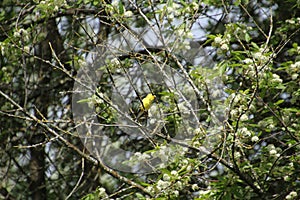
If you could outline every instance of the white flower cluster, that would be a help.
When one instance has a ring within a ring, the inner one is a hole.
[[[116,65],[119,67],[121,64],[122,63],[118,60],[119,59],[115,57],[115,59],[114,57],[111,61],[110,60],[111,64]]]
[[[2,57],[3,56],[5,55],[6,45],[4,42],[0,42],[0,48]],[[2,68],[2,70],[3,70],[3,69]]]
[[[182,190],[183,186],[187,184],[188,184],[188,179],[184,179],[187,181],[182,180],[181,182],[182,178],[178,173],[176,170],[173,170],[169,173],[164,173],[161,179],[157,181],[157,182],[154,186],[152,185],[147,187],[146,190],[152,194],[157,193],[157,194],[165,196],[166,195],[174,197],[178,197],[179,195],[179,190]],[[193,187],[196,189],[196,186]]]
[[[292,19],[288,19],[284,22],[291,24],[299,25],[300,23],[300,17]]]
[[[272,78],[271,82],[273,83],[277,83],[278,84],[283,82],[283,81],[280,77],[280,76],[276,74],[272,74]]]
[[[191,6],[194,11],[197,11],[199,8],[199,3],[193,2],[192,1]]]
[[[237,159],[241,157],[243,155],[239,152],[235,151],[234,153],[234,157]]]
[[[245,127],[244,127],[239,130],[242,135],[244,138],[248,138],[252,135],[251,132],[252,131],[250,131]]]
[[[224,52],[227,52],[229,49],[229,43],[230,39],[225,37],[218,36],[214,38],[214,44],[212,44],[219,48]]]
[[[127,18],[129,18],[133,16],[133,12],[129,10],[126,10],[124,6],[119,4],[119,2],[117,1],[113,1],[110,5],[106,5],[109,7],[107,7],[109,11],[112,15],[115,14],[116,10],[118,13],[119,9],[120,11],[119,6],[123,6],[123,10],[124,12],[122,13],[122,17]]]
[[[283,177],[284,181],[290,181],[291,180],[289,176],[287,175]]]
[[[189,31],[188,31],[183,28],[179,28],[178,30],[177,28],[177,35],[181,37],[188,38],[190,39],[193,38],[193,34]]]
[[[189,30],[183,27],[180,27],[174,31],[174,36],[175,36],[179,39],[176,39],[176,43],[173,47],[173,48],[180,49],[184,49],[188,50],[191,49],[190,44],[190,39],[194,38],[193,37],[193,33]]]
[[[241,121],[247,121],[249,118],[247,114],[242,114],[242,116],[240,118]]]
[[[263,65],[267,63],[265,62],[268,62],[270,58],[268,57],[270,56],[267,56],[264,54],[268,52],[268,50],[264,48],[258,48],[260,49],[256,52],[252,54],[252,56],[258,64]]]
[[[22,38],[23,41],[28,41],[29,39],[29,35],[28,31],[22,28],[18,29],[15,33],[14,31],[14,37],[17,38]]]
[[[135,166],[137,164],[148,162],[151,158],[152,157],[148,154],[147,153],[135,152],[134,155],[131,156],[130,159],[124,162],[125,163],[130,166]]]
[[[172,3],[172,5],[168,6],[169,5],[165,5],[166,13],[167,11],[166,15],[168,19],[168,20],[173,21],[175,17],[180,15],[181,13],[180,11],[181,5],[176,3]]]
[[[279,148],[274,148],[276,147],[272,144],[271,144],[267,146],[267,148],[269,152],[270,155],[275,157],[279,157],[280,155],[279,151],[281,151],[281,149]]]
[[[133,16],[133,12],[131,11],[125,11],[124,13],[124,17],[127,17],[128,18]]]
[[[157,189],[160,191],[164,190],[171,185],[171,182],[167,181],[159,180],[157,183]]]
[[[291,78],[293,79],[291,80],[296,80],[298,78],[299,74],[295,73],[293,74],[292,74]]]
[[[145,153],[142,154],[141,152],[136,152],[134,156],[139,157],[137,158],[141,161],[144,161],[150,159],[150,155]]]
[[[54,0],[45,0],[38,2],[40,1],[36,0],[35,2],[40,4],[41,5],[46,5],[45,7],[49,8],[48,9],[53,11],[56,12],[60,9],[59,8],[67,5],[67,2],[64,0],[52,1]]]
[[[258,142],[259,141],[259,137],[257,136],[253,136],[251,139],[252,142]]]
[[[293,191],[291,191],[286,197],[285,199],[290,200],[296,199],[298,195],[297,192]]]
[[[204,197],[201,199],[215,199],[211,197],[215,194],[216,190],[214,190],[209,186],[207,189],[203,190],[199,190],[198,192],[200,197]]]
[[[265,73],[263,73],[269,70],[269,68],[267,64],[269,62],[270,58],[268,55],[266,55],[268,52],[269,51],[263,48],[259,48],[259,50],[253,53],[251,58],[247,58],[242,62],[248,67],[246,73],[248,76],[249,77],[254,77],[258,76],[258,78],[262,77]]]
[[[253,30],[254,29],[250,26],[245,25],[247,24],[239,23],[231,23],[226,25],[226,30],[225,35],[228,35],[230,39],[232,35],[233,36],[235,37],[235,40],[242,41],[246,41],[248,42],[251,38],[249,32]]]
[[[106,192],[106,189],[102,187],[98,188],[97,187],[98,197],[107,197],[108,196]]]
[[[223,36],[217,36],[214,40],[214,45],[222,50],[217,53],[222,53],[227,52],[230,48],[230,40],[231,42],[234,38],[231,37],[234,36],[235,38],[235,40],[241,41],[246,40],[246,41],[250,40],[250,36],[249,31],[253,30],[252,29],[252,27],[250,27],[244,24],[240,23],[234,23],[230,24],[227,24],[226,26],[226,30]]]
[[[239,94],[240,93],[236,94],[234,93],[229,96],[230,104],[232,104],[232,109],[230,110],[230,114],[233,120],[238,118],[240,114],[242,114],[239,120],[243,122],[249,120],[249,115],[248,110],[253,110],[254,108],[254,107],[251,103],[250,108],[248,108],[247,95]]]
[[[292,80],[295,80],[299,78],[300,66],[300,61],[298,61],[294,63],[292,65],[291,63],[290,70]]]

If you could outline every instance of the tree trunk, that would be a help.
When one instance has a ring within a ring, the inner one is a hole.
[[[46,179],[46,175],[45,173],[47,169],[45,158],[45,147],[44,142],[47,134],[43,129],[39,128],[34,128],[31,132],[32,135],[29,138],[29,144],[42,144],[30,149],[31,158],[30,159],[30,183],[29,187],[31,192],[31,196],[33,200],[39,200],[47,198],[47,190],[45,181]],[[35,84],[38,84],[39,91],[31,91],[35,94],[39,94],[35,99],[31,99],[38,110],[38,113],[36,110],[36,116],[42,120],[42,116],[47,117],[48,113],[48,108],[54,103],[51,101],[55,100],[55,95],[51,89],[55,83],[51,82],[55,76],[53,72],[53,68],[44,62],[38,60],[33,69],[32,73],[37,74],[38,79]],[[42,59],[42,60],[51,61],[52,57],[52,52],[49,43],[51,43],[53,49],[58,56],[63,51],[63,47],[59,33],[57,27],[55,20],[51,20],[47,22],[47,25],[40,27],[40,31],[47,35],[45,40],[38,44],[35,49],[35,55]]]

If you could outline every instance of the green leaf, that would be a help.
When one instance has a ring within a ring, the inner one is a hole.
[[[77,101],[77,103],[84,103],[91,102],[91,99],[89,98],[85,99],[82,99]]]
[[[286,111],[293,112],[297,113],[300,112],[300,109],[294,108],[285,108],[284,110]]]
[[[145,198],[141,193],[137,193],[135,194],[138,199],[141,200],[146,200],[146,196]]]
[[[286,100],[280,99],[282,100],[278,100],[275,104],[274,102],[275,105],[279,105],[285,101]]]
[[[249,42],[251,39],[250,35],[247,33],[246,32],[245,37],[246,42]]]
[[[118,3],[119,9],[119,14],[123,15],[125,11],[122,1],[119,1],[119,5]]]
[[[259,47],[256,43],[252,42],[251,41],[252,46],[257,49],[259,49]]]

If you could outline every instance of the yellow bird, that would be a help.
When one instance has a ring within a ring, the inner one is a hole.
[[[140,104],[139,109],[139,111],[136,118],[139,119],[144,113],[148,111],[153,103],[154,99],[155,101],[156,96],[150,93],[146,96],[146,97],[142,99],[142,104]]]
[[[148,111],[150,108],[152,104],[156,97],[156,96],[150,93],[151,94],[149,94],[143,99],[142,100],[142,104],[140,106],[140,110],[143,111]]]

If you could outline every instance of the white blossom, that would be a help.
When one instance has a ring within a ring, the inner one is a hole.
[[[185,30],[182,28],[178,29],[177,32],[178,36],[182,36],[183,35]]]
[[[192,166],[190,165],[188,165],[186,169],[187,171],[191,171],[192,170]]]
[[[273,149],[269,151],[270,155],[276,155],[277,153],[278,152],[274,149]]]
[[[293,191],[289,193],[286,197],[287,200],[289,200],[296,199],[297,195],[297,192]]]
[[[134,156],[139,157],[142,155],[141,152],[136,152],[135,151]]]
[[[293,63],[295,64],[291,64],[291,69],[295,69],[300,68],[300,61],[297,62]]]
[[[111,61],[112,64],[115,65],[120,66],[121,64],[119,60],[117,59],[119,58],[113,58]]]
[[[244,61],[245,64],[253,64],[253,60],[249,58],[246,58]]]
[[[171,171],[171,175],[176,176],[178,175],[177,171],[173,170]]]
[[[236,117],[238,114],[238,110],[234,109],[235,110],[231,110],[230,113],[232,117]]]
[[[168,187],[169,185],[170,187],[170,182],[166,181],[159,180],[157,183],[157,188],[158,190],[162,190]]]
[[[284,181],[289,181],[290,179],[290,177],[289,176],[285,176],[283,177]]]
[[[114,1],[110,4],[114,7],[117,7],[118,5],[118,1]]]
[[[286,23],[295,24],[295,20],[291,19],[287,19],[286,22]]]
[[[124,13],[124,17],[132,17],[133,16],[133,12],[131,11],[127,11]]]
[[[240,158],[241,157],[241,153],[239,152],[235,152],[234,154],[235,158]]]
[[[257,136],[253,136],[251,139],[252,142],[258,142],[259,141],[259,137]]]
[[[244,126],[241,130],[241,134],[242,133],[244,137],[250,137],[251,136],[251,132],[245,127]]]
[[[106,196],[107,195],[106,192],[105,188],[102,188],[102,187],[98,189],[99,193],[99,196],[102,197]]]
[[[168,20],[172,21],[174,19],[174,15],[175,14],[171,13],[167,15],[168,19]]]
[[[220,50],[227,51],[229,50],[229,46],[226,44],[222,44],[220,48],[222,49]]]
[[[299,74],[295,73],[293,74],[292,74],[291,78],[293,79],[291,80],[296,80],[298,78]]]
[[[24,46],[24,52],[29,53],[30,51],[30,47],[28,46]]]
[[[176,185],[178,189],[182,189],[183,184],[182,183],[181,181],[178,181],[177,180]]]
[[[163,180],[166,181],[170,181],[170,176],[167,174],[163,174]]]
[[[215,44],[219,45],[220,44],[222,43],[222,38],[220,37],[216,37],[214,40]]]
[[[272,82],[277,83],[282,83],[282,80],[279,75],[275,74],[273,74],[272,77]]]
[[[195,2],[192,2],[191,7],[192,5],[193,10],[195,10],[195,11],[199,9],[199,4]]]
[[[211,190],[200,190],[199,193],[199,195],[205,195],[211,192],[209,191]]]
[[[248,120],[248,116],[249,115],[243,114],[240,119],[242,121],[247,121]]]
[[[186,159],[185,158],[182,162],[184,166],[185,165],[189,164],[189,161]],[[173,169],[174,173],[176,172],[176,174],[177,174],[176,170],[175,172]],[[172,172],[171,171],[171,173],[172,173]]]
[[[199,189],[198,185],[197,184],[193,184],[192,186],[192,190],[194,190],[194,191]]]
[[[297,197],[297,192],[293,191],[289,194],[293,197]]]
[[[173,190],[173,193],[175,196],[176,197],[180,196],[179,195],[179,191],[175,190],[174,192]]]
[[[15,32],[14,32],[13,36],[17,38],[20,38],[21,36],[21,34],[17,31]]]
[[[57,12],[59,9],[59,8],[56,4],[53,10],[53,11]]]
[[[191,39],[192,37],[193,39],[193,33],[189,31],[188,33],[187,31],[186,37]]]
[[[190,44],[190,42],[189,41],[185,41],[182,43],[185,49],[187,50],[191,49]]]

